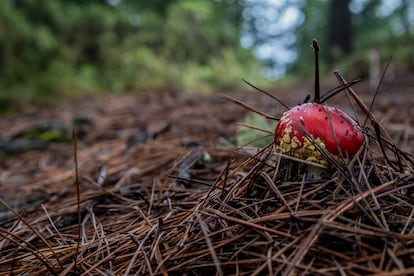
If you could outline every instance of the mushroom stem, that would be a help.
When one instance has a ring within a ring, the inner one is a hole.
[[[318,180],[322,179],[322,176],[327,174],[327,170],[328,171],[326,167],[319,166],[311,164],[308,164],[306,168],[306,178],[309,179]]]

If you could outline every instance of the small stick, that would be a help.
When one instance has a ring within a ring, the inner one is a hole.
[[[319,45],[316,39],[313,39],[312,44],[312,48],[314,49],[315,61],[315,83],[314,100],[313,100],[315,103],[319,103],[320,101],[320,92],[319,73],[319,57],[318,53],[320,49]]]
[[[76,250],[75,254],[74,267],[76,270],[77,263],[77,259],[79,252],[80,243],[81,237],[81,218],[80,197],[80,184],[78,170],[77,148],[77,133],[76,128],[73,128],[72,132],[73,148],[75,171],[75,182],[76,188],[77,202],[77,206],[78,226],[78,236]]]

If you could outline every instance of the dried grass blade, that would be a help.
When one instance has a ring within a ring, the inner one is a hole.
[[[242,102],[242,101],[227,95],[221,94],[220,96],[225,99],[234,103],[248,110],[258,114],[265,117],[265,118],[275,120],[279,120],[279,118],[277,118],[266,113],[246,103]]]
[[[408,165],[412,168],[413,162],[408,155],[399,149],[390,135],[381,124],[379,124],[375,116],[367,106],[363,102],[357,94],[352,88],[353,87],[348,87],[347,90],[352,97],[356,102],[360,108],[365,114],[366,118],[365,122],[370,119],[374,127],[377,127],[380,132],[385,135],[386,139],[384,139],[384,142],[391,145],[393,151],[397,158],[400,159],[400,155],[409,161]],[[347,84],[346,80],[343,77],[339,72],[340,71],[335,71],[334,73],[340,83],[343,85]],[[382,144],[382,137],[378,137],[378,142]],[[386,155],[383,157],[387,158]]]
[[[254,126],[241,122],[237,122],[237,125],[251,129],[267,133],[267,134],[271,134],[272,136],[273,132],[270,130],[268,130]]]
[[[41,207],[43,210],[49,222],[50,223],[57,234],[62,242],[64,242],[67,246],[67,243],[60,232],[59,231],[56,226],[49,214],[45,206],[42,203]]]
[[[270,189],[283,203],[289,211],[289,213],[292,213],[292,210],[290,206],[285,199],[283,195],[280,191],[277,186],[273,181],[269,175],[263,171],[261,172],[260,173],[261,177],[263,178]]]
[[[319,237],[319,232],[323,224],[334,220],[340,215],[353,206],[354,204],[363,199],[372,193],[375,193],[384,189],[393,184],[394,184],[394,181],[390,181],[375,188],[371,191],[367,191],[361,194],[357,194],[357,195],[344,202],[325,216],[320,219],[317,224],[314,225],[311,231],[307,237],[302,243],[299,250],[294,257],[285,271],[285,274],[288,275],[294,273],[296,268],[305,256],[309,250]]]
[[[77,208],[77,229],[78,231],[76,250],[74,258],[74,266],[76,269],[77,265],[77,260],[79,252],[79,249],[81,241],[81,230],[82,232],[81,217],[80,196],[80,183],[79,179],[78,162],[78,155],[77,136],[77,132],[76,127],[72,129],[73,152],[74,167],[75,173],[75,179],[74,183],[76,187],[76,194],[77,202],[76,200]]]
[[[300,263],[303,259],[314,243],[318,238],[321,227],[321,224],[323,219],[320,219],[317,224],[314,225],[309,233],[306,237],[298,247],[299,248],[297,252],[295,252],[293,259],[290,261],[286,269],[284,270],[283,275],[297,275],[296,270],[299,266]]]
[[[268,92],[262,89],[261,89],[247,81],[248,80],[242,79],[244,82],[253,88],[262,93],[273,99],[282,105],[287,109],[291,108],[290,107],[282,101]]]
[[[214,263],[215,269],[216,267],[216,272],[219,276],[223,276],[224,274],[220,264],[220,262],[215,251],[213,247],[212,242],[209,236],[206,223],[200,218],[199,217],[198,222],[199,224],[205,239],[207,245]]]
[[[206,211],[215,215],[216,215],[222,219],[238,224],[243,225],[256,231],[262,231],[267,232],[270,234],[272,234],[283,237],[289,238],[293,237],[291,235],[284,232],[273,229],[257,224],[250,222],[252,221],[247,221],[243,220],[233,217],[229,216],[218,210],[207,208]]]
[[[0,227],[0,237],[1,235],[4,239],[8,239],[11,242],[17,244],[15,245],[21,246],[33,254],[40,262],[44,264],[48,271],[54,275],[58,275],[57,271],[52,267],[54,266],[50,264],[47,257],[38,249],[20,237]],[[13,237],[13,239],[12,240],[9,236]],[[23,244],[27,245],[27,247],[22,245]]]
[[[4,207],[10,211],[20,220],[30,229],[33,233],[37,237],[45,244],[52,254],[57,261],[61,269],[63,270],[63,266],[57,254],[56,255],[53,248],[48,242],[35,228],[23,217],[14,209],[10,206],[1,198],[0,197],[0,202]]]

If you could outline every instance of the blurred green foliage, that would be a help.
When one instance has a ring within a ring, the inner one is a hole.
[[[352,53],[348,56],[338,58],[334,64],[329,64],[326,56],[328,52],[327,33],[329,5],[335,0],[317,0],[313,1],[291,0],[281,1],[278,6],[270,1],[248,0],[165,0],[138,1],[134,0],[56,0],[52,1],[34,0],[0,0],[0,111],[10,107],[9,101],[16,99],[39,99],[43,101],[63,96],[100,91],[118,92],[127,91],[195,91],[199,92],[236,89],[245,86],[241,79],[246,77],[262,87],[267,81],[263,66],[252,52],[262,46],[274,43],[285,44],[277,54],[289,53],[297,56],[287,70],[290,75],[301,77],[310,75],[313,71],[313,54],[309,46],[312,39],[317,38],[321,46],[321,70],[326,73],[338,68],[347,76],[364,77],[368,67],[367,49],[374,47],[379,51],[382,65],[391,55],[402,70],[414,70],[414,53],[409,46],[414,43],[413,2],[404,0],[390,8],[391,1],[383,0],[349,1],[356,7],[352,11]],[[284,14],[293,10],[300,11],[295,23],[286,24]],[[284,66],[271,57],[264,61],[274,68]],[[249,42],[242,47],[240,41],[247,37]]]
[[[288,73],[299,77],[308,76],[313,72],[313,55],[310,47],[312,38],[317,38],[321,47],[320,53],[322,72],[330,74],[333,70],[338,69],[345,75],[349,77],[367,77],[369,65],[369,51],[374,48],[378,53],[382,66],[392,57],[392,62],[397,73],[409,73],[414,71],[414,53],[409,45],[414,45],[414,2],[405,0],[399,1],[377,0],[368,0],[362,1],[350,0],[352,25],[351,39],[352,43],[352,52],[347,55],[337,55],[333,63],[328,62],[329,45],[327,28],[330,24],[328,16],[320,16],[329,14],[329,6],[334,0],[327,1],[323,0],[305,1],[299,3],[295,0],[287,0],[298,7],[304,17],[304,22],[295,29],[296,41],[294,47],[298,55],[296,60],[288,66]]]
[[[0,105],[9,99],[18,98],[39,98],[46,100],[58,96],[97,91],[195,90],[209,91],[234,88],[242,85],[241,77],[260,79],[260,65],[250,50],[242,48],[239,41],[242,26],[241,15],[242,5],[237,2],[201,0],[137,1],[113,1],[95,0],[91,1],[69,0],[50,1],[34,0],[1,0],[0,5],[0,64],[2,72],[0,76]]]

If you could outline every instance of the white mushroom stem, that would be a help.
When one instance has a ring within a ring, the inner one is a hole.
[[[327,173],[327,168],[324,166],[314,163],[310,164],[308,164],[306,168],[306,178],[308,179],[312,179],[317,180],[321,179],[323,175]]]

